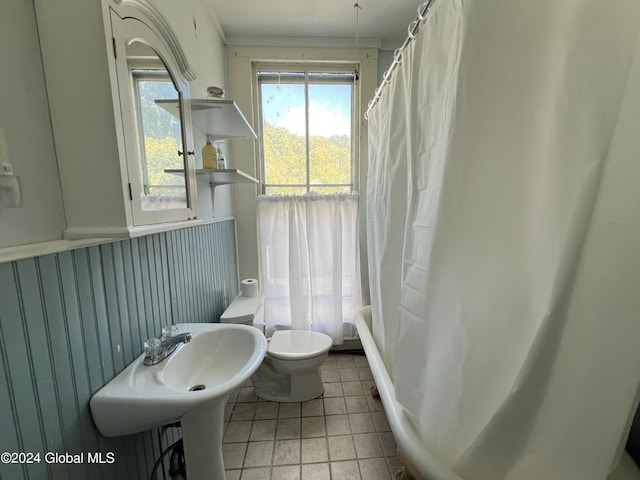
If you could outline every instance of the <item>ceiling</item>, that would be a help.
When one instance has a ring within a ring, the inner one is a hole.
[[[356,1],[361,7],[358,12],[358,37],[364,39],[379,39],[386,45],[399,47],[406,37],[408,24],[416,18],[418,7],[422,4],[422,0],[239,0],[210,0],[224,32],[227,36],[254,37],[272,36],[283,37],[311,37],[356,38]]]

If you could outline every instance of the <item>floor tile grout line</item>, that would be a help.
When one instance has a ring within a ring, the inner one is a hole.
[[[372,379],[367,378],[370,374],[370,369],[362,361],[356,362],[355,358],[365,358],[352,355],[349,362],[347,356],[337,356],[322,366],[320,370],[333,369],[340,373],[340,369],[349,369],[365,373],[354,378],[352,373],[343,375],[344,379],[339,376],[335,383],[340,383],[342,394],[338,397],[330,397],[322,396],[315,400],[322,400],[321,409],[310,411],[312,405],[307,402],[298,402],[297,412],[288,412],[283,416],[280,411],[280,406],[285,404],[276,404],[275,413],[263,418],[258,416],[259,405],[266,402],[256,397],[252,399],[246,391],[230,396],[225,423],[225,436],[231,423],[244,421],[250,422],[245,451],[241,464],[242,469],[232,469],[239,475],[243,475],[244,471],[259,468],[269,469],[270,475],[279,467],[296,466],[300,476],[305,465],[325,465],[329,472],[329,477],[324,476],[323,480],[333,478],[332,465],[341,462],[355,462],[359,479],[364,475],[362,468],[368,462],[378,460],[383,462],[390,479],[394,479],[394,469],[400,464],[397,455],[392,455],[394,441],[385,448],[382,435],[392,435],[380,401],[369,397],[370,386],[374,384]],[[272,443],[271,456],[271,464],[263,466],[245,466],[250,444],[259,441],[266,441],[259,438],[254,441],[251,437],[256,422],[265,420],[276,421],[272,434],[272,439],[267,441]],[[303,440],[323,439],[327,448],[327,462],[304,462],[302,448]],[[291,440],[297,441],[299,462],[287,465],[275,465],[276,442]],[[349,436],[353,447],[353,458],[341,460],[330,458],[329,445],[329,438],[341,435]],[[294,438],[278,438],[278,421],[298,419],[299,431]],[[323,418],[323,433],[313,432],[303,432],[303,419],[315,418]],[[348,426],[348,433],[330,433],[328,419],[331,417],[342,417]],[[336,413],[326,412],[326,398],[342,398],[345,408]],[[369,445],[360,449],[373,449],[375,452],[363,452],[359,455],[356,445],[356,439],[363,439],[368,438]],[[356,418],[364,419],[365,426],[355,426]],[[236,411],[236,406],[254,403],[254,407],[241,407]],[[344,383],[353,388],[344,393]],[[323,383],[331,383],[329,378],[325,375]],[[307,411],[303,414],[303,403],[307,404]],[[234,418],[234,411],[239,414]],[[239,413],[244,408],[245,412]],[[352,398],[347,402],[348,397]]]

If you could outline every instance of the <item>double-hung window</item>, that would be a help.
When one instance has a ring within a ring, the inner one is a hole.
[[[313,192],[325,194],[348,193],[354,190],[354,181],[356,169],[358,126],[355,120],[354,107],[357,96],[357,74],[354,66],[319,66],[312,63],[308,66],[294,66],[286,69],[281,65],[265,65],[256,67],[261,133],[261,165],[262,193],[269,195],[297,195]]]
[[[261,274],[265,293],[264,313],[267,336],[276,329],[287,328],[319,331],[331,336],[336,345],[357,335],[353,322],[354,314],[361,306],[361,297],[358,244],[358,196],[354,194],[358,152],[357,114],[358,82],[355,66],[332,66],[315,63],[285,68],[281,65],[260,65],[255,69],[260,117],[262,195],[258,199],[258,229],[260,233]]]

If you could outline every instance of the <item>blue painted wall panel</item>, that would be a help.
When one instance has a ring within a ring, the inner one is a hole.
[[[238,292],[234,221],[223,222],[8,263],[0,264],[0,425],[0,450],[45,453],[115,452],[116,462],[112,465],[60,465],[41,463],[26,466],[0,464],[0,479],[147,479],[161,450],[180,437],[179,428],[158,429],[132,436],[109,439],[102,437],[94,427],[89,408],[90,397],[141,353],[143,340],[150,336],[159,336],[163,325],[170,323],[215,321]]]

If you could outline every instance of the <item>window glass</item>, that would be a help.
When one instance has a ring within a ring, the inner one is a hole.
[[[261,85],[261,97],[263,101],[263,126],[264,178],[265,184],[270,185],[306,184],[307,169],[306,164],[306,145],[304,132],[305,118],[305,89],[303,84],[272,84],[266,83]]]
[[[353,112],[355,72],[308,71],[258,71],[262,143],[263,194],[297,195],[310,192],[325,193],[337,193],[350,192],[353,188]]]
[[[330,84],[312,85],[308,86],[309,92],[309,155],[310,185],[345,184],[351,184],[351,128],[352,120],[351,103],[352,85]]]

